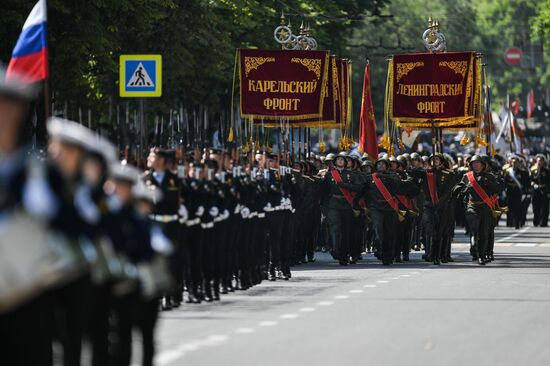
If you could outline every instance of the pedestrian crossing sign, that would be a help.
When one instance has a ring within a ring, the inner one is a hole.
[[[162,93],[162,55],[120,55],[120,62],[119,89],[121,97],[160,97]]]

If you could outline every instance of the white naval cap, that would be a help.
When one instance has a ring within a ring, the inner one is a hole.
[[[57,117],[53,117],[48,120],[47,127],[47,131],[51,138],[63,142],[79,146],[87,150],[93,148],[93,143],[95,139],[94,133],[89,129],[76,122]]]
[[[135,167],[130,165],[118,163],[114,163],[109,166],[109,177],[114,180],[126,181],[132,184],[136,184],[140,178],[140,171]]]

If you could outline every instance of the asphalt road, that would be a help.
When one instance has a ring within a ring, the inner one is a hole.
[[[291,281],[266,282],[247,291],[223,296],[221,302],[196,305],[185,305],[177,310],[162,313],[157,333],[158,352],[155,365],[227,365],[251,366],[326,365],[530,365],[550,365],[550,229],[527,227],[521,230],[497,228],[496,261],[484,268],[470,261],[466,237],[458,229],[452,251],[456,262],[437,266],[421,261],[419,253],[413,253],[411,262],[384,268],[368,254],[360,264],[340,267],[326,255],[318,253],[316,263],[294,267]]]

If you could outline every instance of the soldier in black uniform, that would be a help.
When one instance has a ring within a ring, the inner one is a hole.
[[[28,150],[26,146],[29,142],[24,133],[25,125],[29,116],[29,107],[36,94],[34,87],[25,84],[15,79],[6,80],[4,68],[0,67],[0,208],[3,226],[2,234],[4,238],[0,244],[0,249],[3,253],[0,259],[0,302],[0,343],[2,347],[0,354],[0,365],[52,365],[52,347],[53,308],[49,296],[44,295],[49,284],[41,282],[44,278],[36,265],[34,254],[45,249],[41,242],[36,242],[36,247],[28,247],[28,239],[19,232],[9,233],[19,225],[13,225],[17,207],[22,215],[36,219],[33,225],[23,225],[25,232],[32,232],[42,224],[48,227],[64,222],[59,220],[63,209],[64,182],[55,170],[28,156]],[[8,270],[14,266],[27,269],[25,282]],[[16,244],[17,253],[8,250]],[[19,235],[10,240],[9,235]],[[6,266],[6,259],[12,266]],[[29,174],[33,169],[36,175]],[[30,185],[37,182],[41,185]],[[13,243],[16,238],[19,242]],[[39,169],[34,170],[33,165]]]
[[[412,248],[416,251],[420,251],[422,246],[423,228],[422,224],[423,210],[425,198],[424,190],[420,190],[420,191],[413,200],[413,203],[417,210],[418,214],[413,220],[413,231]],[[410,176],[412,171],[417,171],[423,169],[423,165],[422,158],[417,152],[411,154],[411,164],[407,170]],[[421,187],[422,179],[413,176],[417,185]]]
[[[404,220],[398,226],[398,234],[394,256],[396,262],[401,262],[401,252],[403,261],[409,261],[409,255],[412,243],[414,224],[415,221],[418,216],[418,211],[414,204],[414,200],[420,191],[420,185],[413,179],[410,176],[407,172],[408,164],[408,159],[404,156],[398,156],[397,158],[398,166],[396,166],[396,172],[402,181],[407,184],[406,194],[397,195],[396,197],[399,201],[400,205],[407,213]]]
[[[522,201],[527,194],[527,190],[530,188],[528,185],[529,178],[520,167],[519,157],[513,155],[510,161],[510,166],[506,168],[504,177],[506,188],[506,194],[509,210],[508,215],[509,225],[519,229],[522,224],[523,218],[523,212]]]
[[[182,267],[182,247],[179,236],[180,232],[178,211],[180,207],[180,183],[178,177],[167,168],[166,161],[169,152],[160,148],[153,148],[148,160],[150,170],[143,178],[144,183],[152,189],[159,189],[162,193],[162,200],[156,203],[151,219],[163,226],[163,230],[174,246],[174,253],[172,257],[171,264],[175,280],[175,284],[174,289],[164,296],[162,300],[162,306],[163,310],[169,310],[180,305],[183,298],[183,282],[184,270]]]
[[[452,186],[451,172],[444,168],[444,159],[443,155],[439,153],[434,153],[430,158],[431,168],[424,170],[414,170],[410,173],[417,179],[422,180],[422,184],[425,197],[423,217],[422,219],[424,231],[426,236],[425,249],[425,261],[431,261],[438,266],[441,262],[441,258],[442,240],[446,227],[443,220],[447,208]]]
[[[493,211],[495,207],[495,203],[494,199],[499,192],[500,187],[498,182],[492,174],[485,172],[486,167],[486,163],[479,155],[474,155],[470,161],[470,170],[455,187],[452,193],[459,198],[466,200],[466,217],[472,238],[472,245],[479,264],[484,265],[489,261],[488,256],[488,252],[490,236],[490,231],[494,229],[493,222]]]
[[[345,156],[339,155],[334,158],[334,167],[327,172],[323,181],[322,196],[326,202],[325,206],[331,239],[333,244],[332,246],[336,251],[336,255],[340,264],[344,266],[348,264],[349,260],[350,250],[349,246],[350,240],[351,223],[353,219],[353,213],[351,205],[346,199],[344,195],[344,188],[340,187],[338,183],[352,184],[351,177],[345,168],[346,162]]]
[[[376,171],[367,178],[365,183],[361,186],[355,188],[357,195],[355,198],[356,205],[362,197],[367,202],[374,229],[379,245],[378,251],[384,265],[388,265],[393,264],[395,243],[397,239],[396,234],[396,227],[399,221],[404,218],[399,210],[399,205],[395,195],[405,193],[403,188],[407,186],[396,173],[389,170],[390,166],[389,160],[385,158],[381,158],[376,161],[375,167]],[[350,185],[345,184],[344,187],[351,189]]]
[[[536,163],[531,168],[531,183],[533,191],[533,199],[532,203],[534,216],[533,221],[533,225],[535,226],[548,227],[549,208],[549,200],[548,196],[550,193],[550,170],[547,166],[545,156],[539,153],[536,157]]]

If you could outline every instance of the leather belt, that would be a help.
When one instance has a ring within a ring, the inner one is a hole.
[[[150,215],[149,218],[154,221],[164,223],[168,223],[178,221],[179,217],[178,215]]]

